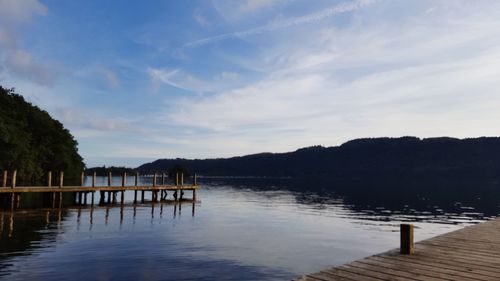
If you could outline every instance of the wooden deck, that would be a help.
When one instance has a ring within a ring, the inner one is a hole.
[[[129,190],[134,191],[160,191],[165,190],[169,191],[184,190],[195,190],[200,187],[197,185],[158,185],[154,186],[150,185],[148,186],[142,185],[144,186],[62,186],[64,187],[54,186],[49,187],[47,186],[19,187],[12,188],[10,187],[0,188],[0,193],[33,193],[56,192],[85,192],[108,191],[125,191]]]
[[[341,280],[500,280],[500,219],[496,219],[435,237],[430,239],[415,243],[415,253],[411,255],[400,254],[400,250],[396,249],[372,256],[337,267],[332,267],[316,273],[305,275],[296,280],[318,281]]]

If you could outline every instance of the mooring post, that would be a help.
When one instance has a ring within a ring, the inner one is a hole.
[[[85,177],[85,173],[83,170],[81,173],[81,185],[83,188],[84,185]]]
[[[3,172],[3,178],[2,187],[7,187],[7,182],[8,172],[9,171],[5,170]]]
[[[411,224],[401,224],[400,227],[400,253],[410,255],[414,254],[414,226]]]
[[[181,186],[184,185],[184,174],[182,173],[180,175],[180,180],[181,178],[180,182],[182,182],[180,184]]]
[[[162,186],[165,186],[165,174],[166,173],[162,172],[161,183]]]
[[[196,186],[197,184],[197,174],[195,173],[193,177],[193,185]]]
[[[96,185],[96,173],[94,170],[92,177],[92,187],[95,187]]]
[[[175,185],[178,186],[179,184],[179,173],[176,173],[176,178]]]
[[[47,177],[48,187],[51,187],[52,185],[52,171],[48,171]]]
[[[16,180],[17,174],[17,170],[14,170],[12,176],[11,183],[11,187],[13,190],[16,186]]]
[[[192,200],[195,201],[196,199],[196,189],[193,189],[192,192],[193,193],[192,196]]]
[[[157,186],[156,185],[157,177],[157,173],[155,172],[153,176],[153,187]]]

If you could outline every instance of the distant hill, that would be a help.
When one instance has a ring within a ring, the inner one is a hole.
[[[46,112],[26,101],[12,89],[6,89],[0,86],[0,170],[5,169],[9,170],[18,169],[18,185],[27,184],[37,184],[45,181],[45,173],[50,170],[55,171],[65,170],[65,179],[68,183],[80,178],[80,174],[84,166],[83,159],[78,153],[76,141],[67,129],[58,121],[54,119]]]
[[[136,169],[143,171],[158,171],[167,170],[175,165],[180,165],[191,171],[207,176],[241,176],[315,178],[329,178],[341,181],[355,182],[360,181],[365,182],[370,181],[389,182],[396,183],[411,180],[439,182],[444,181],[448,182],[481,181],[493,184],[497,184],[500,178],[500,137],[486,137],[465,139],[447,138],[449,137],[420,139],[415,137],[402,137],[400,138],[368,138],[349,141],[339,146],[331,147],[313,146],[286,153],[262,153],[238,157],[200,160],[176,159],[161,159],[142,165]]]

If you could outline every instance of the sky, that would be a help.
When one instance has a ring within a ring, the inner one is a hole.
[[[47,111],[69,129],[79,143],[79,151],[88,167],[106,165],[135,166],[160,158],[204,158],[227,157],[263,152],[283,152],[314,145],[333,146],[355,138],[412,136],[423,137],[451,136],[458,137],[500,136],[500,0],[433,0],[278,0],[126,1],[0,0],[0,86],[13,87],[29,101]]]

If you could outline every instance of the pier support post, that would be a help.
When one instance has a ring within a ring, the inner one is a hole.
[[[85,173],[83,170],[81,173],[81,187],[85,186],[84,185],[85,177]]]
[[[138,180],[139,174],[137,171],[135,174],[135,186],[138,186]],[[137,189],[135,190],[134,191],[134,204],[138,203],[137,202],[137,191],[138,193]]]
[[[400,253],[410,255],[414,254],[414,226],[411,224],[401,224],[400,227]]]
[[[59,188],[62,188],[63,187],[64,179],[64,172],[62,171],[60,171],[59,178]]]
[[[121,204],[125,203],[124,202],[124,190],[126,185],[127,179],[127,174],[128,173],[124,172],[122,178],[122,184],[123,190],[121,192]]]
[[[52,172],[50,171],[48,171],[47,178],[47,183],[48,187],[51,187],[52,185]]]
[[[2,187],[7,187],[7,183],[8,171],[6,170],[4,170],[3,173],[2,183]]]
[[[192,192],[192,200],[195,201],[196,201],[196,189],[193,189]]]
[[[17,170],[14,170],[12,176],[11,183],[11,187],[13,190],[16,186],[16,180],[17,174]]]

